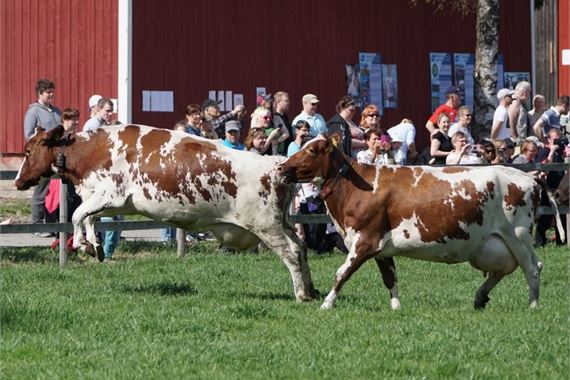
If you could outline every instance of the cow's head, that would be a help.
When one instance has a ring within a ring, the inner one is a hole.
[[[37,127],[35,134],[25,143],[25,157],[15,181],[15,185],[18,190],[25,190],[37,184],[42,176],[47,177],[51,176],[53,172],[52,166],[55,162],[55,155],[52,147],[61,145],[61,139],[64,133],[64,126],[59,126],[46,132],[42,127]]]
[[[310,182],[315,179],[321,178],[325,180],[333,176],[345,160],[343,153],[337,148],[340,140],[340,135],[335,134],[329,137],[325,137],[321,135],[310,141],[299,151],[290,157],[277,167],[277,171],[286,181],[300,183]]]

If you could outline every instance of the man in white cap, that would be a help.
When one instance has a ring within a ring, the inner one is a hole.
[[[90,97],[88,103],[88,109],[90,113],[90,116],[88,117],[92,117],[95,116],[97,104],[103,97],[100,95],[95,94]]]
[[[294,118],[292,125],[296,125],[297,121],[303,120],[307,122],[310,126],[310,135],[317,136],[322,133],[323,134],[327,133],[328,130],[324,118],[320,114],[316,113],[317,108],[319,103],[319,100],[316,95],[312,94],[305,94],[302,99],[303,109],[301,113]],[[293,129],[293,135],[295,132]]]
[[[499,103],[494,113],[493,121],[491,131],[491,139],[501,139],[501,140],[512,137],[511,129],[510,129],[508,113],[508,108],[512,101],[512,95],[515,92],[506,88],[503,88],[497,92],[497,96]]]

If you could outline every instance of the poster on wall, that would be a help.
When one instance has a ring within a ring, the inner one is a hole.
[[[475,58],[474,54],[464,53],[454,53],[454,84],[462,90],[462,104],[466,105],[473,109],[474,103],[474,72]]]
[[[504,88],[505,88],[504,83],[504,56],[501,54],[498,55],[497,70],[497,90]]]
[[[390,109],[394,109],[398,108],[398,102],[397,69],[397,65],[393,64],[383,64],[382,67],[383,91],[384,108]]]
[[[347,95],[360,100],[360,92],[359,71],[358,64],[345,64],[346,81],[347,91],[346,93]]]
[[[511,90],[514,90],[516,86],[519,82],[524,81],[530,82],[530,73],[528,72],[504,72],[504,87],[501,88],[507,88]]]
[[[430,67],[431,89],[431,110],[432,112],[441,104],[445,103],[446,99],[446,94],[445,96],[446,89],[452,85],[452,57],[450,53],[430,52]]]
[[[378,108],[381,115],[383,112],[382,89],[382,76],[381,57],[379,53],[371,53],[361,52],[359,55],[359,72],[360,90],[362,105],[375,104]]]

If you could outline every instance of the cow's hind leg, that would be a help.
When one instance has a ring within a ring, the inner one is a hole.
[[[495,287],[504,276],[505,275],[495,272],[489,272],[488,277],[481,287],[478,289],[475,295],[474,305],[475,309],[481,310],[485,308],[487,303],[490,299],[488,296],[489,292]]]
[[[391,300],[390,301],[392,310],[399,310],[401,306],[400,304],[399,295],[397,287],[397,277],[395,263],[393,258],[391,257],[386,258],[376,257],[375,260],[379,269],[381,273],[382,279],[384,284],[389,291]]]
[[[533,250],[531,238],[528,232],[529,228],[520,226],[515,228],[515,234],[516,238],[512,239],[507,239],[506,243],[513,253],[518,264],[524,272],[528,286],[528,302],[530,308],[538,307],[540,279],[540,274],[542,267],[542,263],[539,263],[536,255]]]

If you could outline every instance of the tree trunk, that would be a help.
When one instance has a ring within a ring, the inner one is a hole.
[[[475,119],[475,124],[473,127],[473,133],[476,140],[481,137],[490,136],[490,131],[494,112],[496,107],[498,50],[499,42],[499,23],[500,17],[499,0],[478,0],[476,28],[477,38],[476,46],[475,79],[475,105],[474,109]]]

